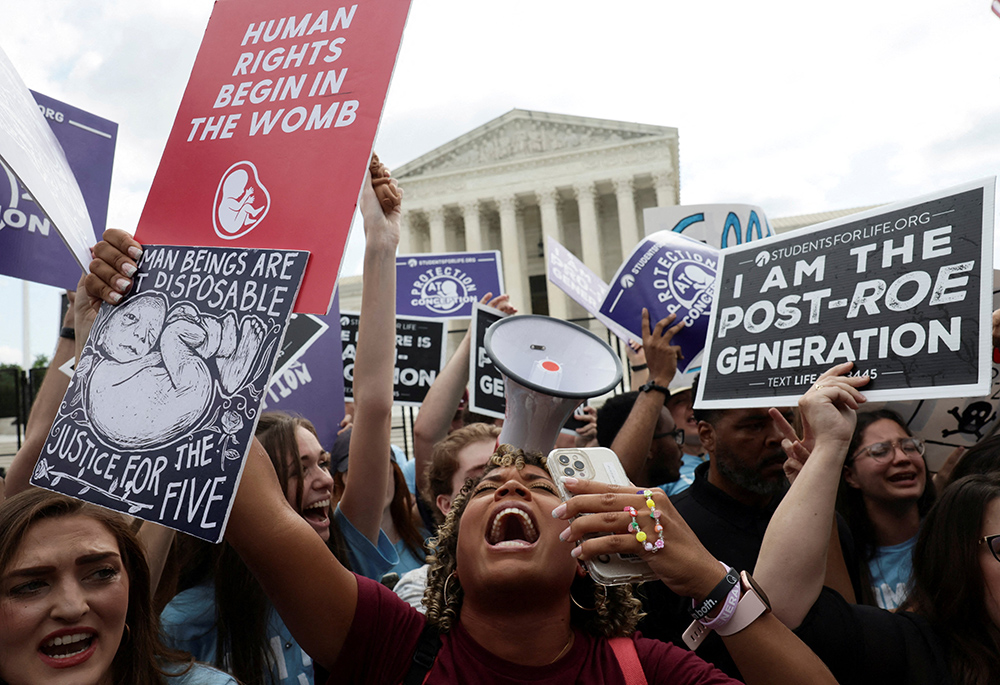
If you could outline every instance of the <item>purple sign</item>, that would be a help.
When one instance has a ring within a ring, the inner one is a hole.
[[[552,237],[546,237],[546,267],[548,279],[591,314],[598,311],[608,290],[608,285],[596,274],[571,252]]]
[[[601,313],[625,328],[637,339],[641,341],[642,309],[649,308],[651,324],[673,313],[687,325],[673,340],[681,347],[684,359],[677,366],[682,372],[700,364],[700,356],[705,345],[714,293],[719,250],[671,231],[660,231],[644,238],[617,272],[601,307]]]
[[[81,273],[79,265],[49,220],[9,169],[0,162],[0,274],[66,289],[75,289]],[[39,109],[61,145],[85,200],[97,243],[106,226],[112,170],[118,125],[114,123],[41,94],[32,92]]]
[[[620,325],[600,313],[600,308],[608,290],[608,286],[605,282],[570,251],[553,238],[547,236],[546,249],[547,262],[546,266],[548,279],[592,315],[600,321],[617,336],[626,342],[633,336]]]
[[[469,318],[472,313],[473,304],[479,301],[486,293],[501,294],[503,290],[501,258],[498,251],[404,255],[397,256],[397,315],[406,317],[415,316],[430,318]]]
[[[344,415],[344,392],[341,356],[339,295],[335,294],[330,313],[324,316],[303,314],[292,315],[270,384],[264,398],[263,410],[285,411],[303,416],[315,425],[322,448],[330,450]]]

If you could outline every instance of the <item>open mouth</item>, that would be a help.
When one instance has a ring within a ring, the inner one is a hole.
[[[55,667],[65,667],[74,665],[88,658],[91,652],[96,648],[97,636],[96,632],[79,632],[53,637],[43,642],[38,648],[45,660]]]
[[[538,540],[539,535],[532,513],[516,506],[506,506],[495,512],[492,517],[488,526],[486,537],[487,541],[491,546],[500,547],[517,547],[530,546]]]
[[[303,509],[302,516],[311,522],[320,524],[329,522],[328,514],[331,501],[327,498],[323,500],[315,502]]]
[[[918,479],[916,473],[910,472],[897,474],[892,476],[887,479],[889,482],[903,484],[914,482]]]

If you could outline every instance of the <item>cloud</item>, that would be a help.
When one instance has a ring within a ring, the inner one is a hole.
[[[515,107],[677,127],[680,133],[682,198],[685,202],[747,202],[759,205],[772,217],[896,201],[994,173],[1000,154],[1000,126],[994,102],[1000,71],[994,52],[1000,25],[984,3],[951,3],[945,12],[939,0],[914,0],[906,5],[849,0],[832,5],[786,0],[767,2],[676,3],[635,0],[626,9],[596,0],[578,0],[568,12],[564,4],[514,0],[499,5],[455,0],[413,2],[375,149],[390,169],[410,161]],[[213,6],[206,0],[34,0],[5,6],[0,42],[30,87],[120,123],[109,215],[109,225],[135,229]],[[346,273],[360,260],[356,237]]]
[[[7,346],[0,346],[0,363],[13,364],[22,364],[22,356],[21,349]]]

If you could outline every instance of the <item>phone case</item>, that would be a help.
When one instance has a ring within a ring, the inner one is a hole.
[[[632,485],[625,473],[616,454],[607,447],[557,449],[550,452],[547,461],[548,469],[565,502],[572,496],[562,483],[562,476],[569,476],[619,485]],[[604,585],[618,585],[645,582],[659,578],[638,554],[619,554],[603,555],[584,563],[594,581]]]

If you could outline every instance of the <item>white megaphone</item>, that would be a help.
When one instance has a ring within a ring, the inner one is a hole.
[[[499,320],[488,328],[485,335],[485,347],[487,354],[504,376],[506,405],[504,426],[498,440],[499,444],[510,444],[527,451],[536,451],[546,454],[554,447],[559,431],[576,408],[586,399],[607,393],[621,381],[623,372],[620,359],[608,344],[591,332],[563,320],[537,315],[520,315]]]

